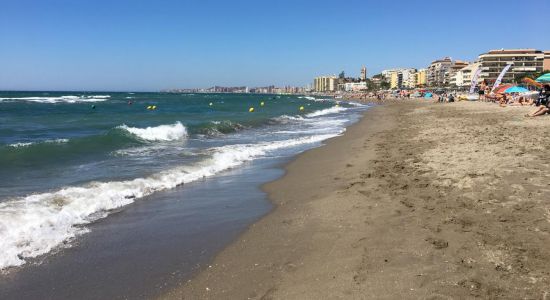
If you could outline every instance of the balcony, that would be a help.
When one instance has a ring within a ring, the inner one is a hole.
[[[517,67],[513,68],[513,71],[516,72],[536,72],[537,70],[537,68],[535,67]]]

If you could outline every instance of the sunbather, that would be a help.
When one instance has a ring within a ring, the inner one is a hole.
[[[537,109],[531,113],[526,115],[526,116],[530,117],[534,117],[543,115],[549,112],[550,110],[549,105],[550,105],[549,101],[550,95],[550,85],[545,85],[541,90],[539,93],[539,97],[536,103],[537,107]]]

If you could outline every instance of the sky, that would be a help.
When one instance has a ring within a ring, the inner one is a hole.
[[[156,91],[168,88],[193,88],[217,85],[225,86],[306,85],[319,75],[330,75],[345,71],[346,75],[358,77],[362,65],[366,66],[370,77],[387,68],[404,67],[424,68],[433,60],[448,56],[454,59],[473,61],[480,54],[492,49],[509,48],[533,48],[550,51],[549,18],[550,0],[436,1],[395,0],[391,1],[350,0],[346,1],[273,0],[269,1],[255,0],[218,1],[208,0],[0,0],[0,90],[141,91]]]

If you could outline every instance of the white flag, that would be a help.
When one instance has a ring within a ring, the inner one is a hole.
[[[509,69],[512,65],[511,63],[510,63],[506,65],[499,75],[495,82],[491,91],[492,92],[499,86],[505,74]]]
[[[478,67],[478,68],[474,74],[474,76],[472,78],[471,85],[469,93],[472,94],[473,94],[478,81],[478,78],[481,72],[481,67]]]

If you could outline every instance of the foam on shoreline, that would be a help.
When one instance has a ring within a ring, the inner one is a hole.
[[[266,155],[275,150],[319,142],[338,135],[338,133],[309,136],[296,139],[249,144],[228,145],[211,149],[212,154],[210,158],[190,166],[182,166],[158,173],[148,177],[124,181],[102,182],[94,182],[78,187],[66,187],[54,192],[43,193],[10,200],[0,203],[0,268],[3,269],[24,264],[27,259],[48,253],[61,245],[70,246],[71,239],[88,231],[85,225],[107,216],[113,210],[132,203],[136,200],[160,191],[174,188],[180,185],[198,180],[238,166],[244,163]]]

